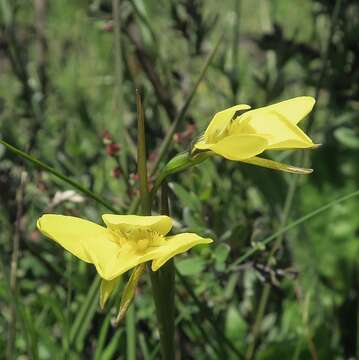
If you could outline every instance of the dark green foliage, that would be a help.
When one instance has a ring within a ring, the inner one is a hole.
[[[189,151],[192,143],[203,131],[214,113],[237,103],[247,103],[255,107],[302,95],[317,96],[314,114],[301,125],[321,147],[313,152],[269,152],[266,157],[282,162],[310,166],[315,170],[312,175],[299,177],[212,157],[184,173],[173,174],[169,179],[171,215],[177,220],[175,231],[194,231],[213,238],[216,242],[208,247],[199,247],[176,259],[177,349],[183,359],[237,359],[243,357],[261,359],[340,359],[359,358],[359,203],[356,197],[336,205],[286,232],[273,259],[268,261],[276,240],[264,245],[264,240],[284,226],[338,197],[359,190],[359,154],[359,6],[357,1],[343,0],[268,1],[210,0],[120,0],[119,23],[112,23],[112,2],[108,0],[78,1],[25,1],[0,0],[0,138],[31,154],[101,197],[124,214],[136,199],[138,184],[136,173],[136,114],[135,86],[141,89],[146,125],[149,168],[153,166],[163,140],[190,93],[206,60],[219,38],[224,33],[219,49],[182,120],[160,166],[179,153]],[[131,348],[139,359],[157,359],[159,348],[157,325],[147,275],[140,282],[135,302],[136,338],[129,331],[132,319],[115,329],[110,321],[116,317],[124,282],[120,284],[104,312],[99,311],[97,292],[99,284],[93,267],[82,263],[36,232],[36,220],[44,211],[81,216],[99,222],[101,214],[109,211],[50,174],[35,167],[0,146],[0,357],[25,355],[34,359],[109,359],[130,358]],[[253,343],[253,329],[264,287],[270,284],[270,294]],[[16,288],[10,282],[14,240],[19,239]],[[258,250],[239,264],[238,259],[253,249]],[[116,28],[120,31],[116,56],[114,46]]]

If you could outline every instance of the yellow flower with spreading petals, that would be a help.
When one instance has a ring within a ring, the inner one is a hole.
[[[240,104],[216,113],[202,137],[194,146],[193,152],[204,151],[210,151],[230,160],[241,161],[267,167],[275,167],[275,163],[256,156],[266,150],[313,148],[317,146],[297,125],[312,109],[315,103],[315,99],[308,96],[303,96],[294,98],[261,108],[250,110],[250,105]]]
[[[170,236],[165,236],[172,229],[172,219],[167,216],[146,216],[105,214],[102,217],[107,227],[76,217],[51,214],[45,214],[37,222],[37,227],[42,233],[56,242],[77,257],[85,262],[94,264],[101,278],[110,281],[140,264],[152,260],[152,270],[156,271],[171,258],[178,254],[182,253],[199,244],[208,244],[213,241],[207,238],[203,238],[193,233],[186,233]]]

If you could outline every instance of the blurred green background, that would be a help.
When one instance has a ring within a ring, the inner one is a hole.
[[[283,162],[311,167],[315,170],[311,176],[287,174],[214,158],[185,173],[170,178],[171,214],[177,220],[176,229],[194,231],[216,239],[211,247],[195,249],[175,259],[178,270],[176,294],[178,359],[359,359],[359,203],[356,197],[332,204],[328,209],[283,233],[264,246],[267,238],[303,216],[342,196],[353,193],[359,189],[359,3],[353,0],[221,0],[80,0],[76,1],[24,0],[0,0],[0,138],[29,153],[103,197],[122,213],[126,213],[137,192],[136,161],[136,116],[135,87],[141,90],[145,111],[149,158],[151,167],[164,137],[192,90],[208,57],[223,33],[218,50],[181,121],[162,164],[176,154],[189,149],[192,141],[203,131],[215,112],[239,103],[258,107],[297,96],[310,95],[317,99],[315,110],[301,125],[321,147],[313,151],[266,153],[267,157]],[[132,312],[117,329],[110,322],[116,316],[123,284],[119,287],[104,312],[99,310],[94,268],[79,261],[36,232],[36,220],[44,211],[81,216],[97,222],[107,210],[60,180],[13,155],[0,144],[0,358],[23,359],[159,359],[159,337],[147,275],[141,280]],[[276,258],[268,261],[274,245]]]

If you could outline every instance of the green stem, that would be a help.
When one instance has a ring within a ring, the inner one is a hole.
[[[163,294],[165,295],[161,297],[166,301],[166,306],[164,307],[165,313],[166,328],[165,330],[168,341],[166,343],[166,353],[169,359],[170,359],[172,355],[174,359],[174,355],[175,317],[175,273],[174,260],[172,257],[159,271],[159,278],[163,280],[161,285],[162,289],[161,288]],[[170,216],[169,206],[169,202],[168,193],[169,189],[167,183],[163,183],[161,190],[161,214]]]
[[[181,153],[177,155],[169,161],[159,173],[155,180],[153,187],[151,191],[151,196],[152,198],[156,195],[157,191],[160,187],[167,177],[173,174],[184,171],[201,163],[207,159],[212,155],[211,152],[201,152],[197,154],[193,155],[188,152],[184,152],[186,153]],[[167,212],[163,212],[162,214],[167,214]]]
[[[126,359],[131,360],[135,360],[136,358],[136,332],[135,323],[136,323],[134,307],[130,306],[126,314],[126,346],[127,350]]]
[[[137,108],[138,128],[137,158],[137,168],[139,177],[141,206],[143,215],[151,215],[151,208],[150,197],[148,189],[147,161],[146,152],[145,126],[144,121],[144,114],[140,94],[138,89],[136,89],[136,104]]]
[[[174,262],[173,258],[163,266],[157,272],[160,285],[158,300],[159,300],[161,313],[160,312],[162,327],[162,337],[163,339],[162,348],[163,359],[174,359],[175,357],[174,343],[175,333],[175,271]],[[168,197],[168,186],[166,182],[164,182],[161,188],[161,214],[166,215],[170,215]]]
[[[174,271],[173,262],[169,261],[161,270],[154,272],[149,269],[152,287],[153,295],[159,327],[162,355],[163,359],[168,360],[174,359]],[[144,115],[139,91],[137,89],[136,94],[136,101],[138,117],[138,154],[137,158],[140,187],[140,194],[142,215],[151,215],[151,201],[148,189],[148,182],[146,158],[146,145],[145,132]],[[165,200],[162,201],[162,204],[166,203],[167,205],[163,205],[163,210],[168,213],[168,204],[167,195],[165,195]]]
[[[159,325],[160,341],[161,345],[162,359],[167,360],[175,360],[174,339],[174,335],[175,331],[174,326],[174,316],[175,312],[174,303],[174,290],[175,276],[173,259],[171,259],[163,266],[157,272],[150,272],[153,295],[155,303],[157,317]]]
[[[175,333],[175,306],[174,302],[175,298],[175,272],[173,259],[171,259],[156,272],[151,272],[151,280],[156,309],[157,316],[159,324],[159,328],[161,343],[162,359],[169,360],[175,359],[174,337]],[[169,215],[168,194],[168,187],[166,183],[163,183],[161,190],[161,214],[165,215]]]

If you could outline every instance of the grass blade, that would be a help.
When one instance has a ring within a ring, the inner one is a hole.
[[[105,207],[114,213],[118,213],[118,211],[108,203],[100,197],[91,191],[87,189],[80,184],[64,175],[55,169],[46,164],[32,156],[8,143],[0,139],[0,144],[1,144],[14,154],[30,162],[41,169],[55,176],[63,181],[68,184],[72,186],[90,198],[91,198]]]
[[[353,192],[330,202],[307,214],[299,218],[293,222],[282,228],[265,239],[261,242],[262,246],[267,244],[274,240],[280,235],[312,218],[313,217],[327,210],[340,203],[344,202],[353,198],[359,195],[359,189]],[[240,264],[256,252],[258,251],[258,248],[253,248],[247,252],[233,263],[228,269],[227,272],[231,271]]]

